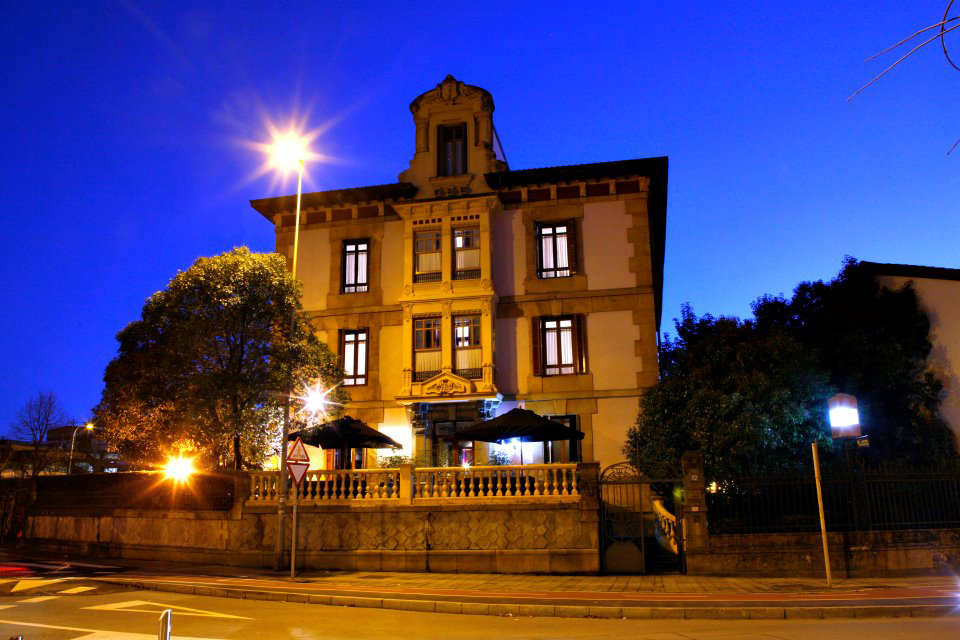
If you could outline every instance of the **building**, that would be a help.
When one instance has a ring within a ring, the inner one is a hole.
[[[874,275],[882,286],[895,291],[912,281],[922,308],[930,320],[930,338],[932,349],[929,359],[931,368],[945,385],[940,410],[941,416],[955,434],[960,444],[960,269],[866,262],[861,262],[860,266]]]
[[[297,275],[304,284],[303,302],[320,338],[343,357],[346,385],[353,399],[346,412],[395,438],[418,465],[487,464],[492,450],[518,462],[518,444],[488,445],[461,441],[456,433],[466,426],[520,405],[576,427],[586,435],[582,441],[523,444],[523,462],[597,461],[604,465],[620,461],[626,432],[637,416],[639,394],[657,380],[657,339],[661,309],[668,165],[665,157],[510,171],[493,124],[494,101],[487,91],[449,77],[412,101],[414,156],[396,183],[303,194]],[[250,204],[275,226],[277,252],[292,256],[295,195],[254,200]],[[370,465],[372,461],[359,458],[353,464]]]

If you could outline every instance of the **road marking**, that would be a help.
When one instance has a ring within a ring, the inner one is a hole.
[[[18,602],[22,603],[37,603],[46,601],[60,598],[62,596],[54,595],[48,596],[41,596],[25,599]]]
[[[76,594],[96,589],[96,587],[82,586],[78,586],[80,587],[76,587],[60,591],[57,593],[66,594]]]
[[[82,609],[97,610],[124,611],[150,613],[157,614],[166,609],[171,609],[176,616],[184,615],[202,617],[212,617],[236,619],[244,619],[251,620],[252,618],[227,614],[175,605],[163,604],[147,601],[134,600],[122,602],[84,607]],[[139,608],[144,607],[156,607],[151,609]]]
[[[23,590],[31,589],[63,581],[67,578],[44,579],[34,578],[30,579],[21,580],[9,591],[11,593]]]
[[[4,619],[0,619],[0,624],[14,625],[17,627],[31,627],[81,632],[88,634],[74,639],[75,640],[156,640],[156,634],[145,634],[94,629],[63,626]],[[177,636],[178,640],[221,640],[214,638]]]

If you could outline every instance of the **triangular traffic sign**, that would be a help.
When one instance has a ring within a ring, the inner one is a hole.
[[[299,487],[309,467],[309,462],[297,462],[288,460],[287,466],[290,473],[294,480],[296,486]]]
[[[300,437],[298,437],[288,451],[287,460],[295,462],[309,462],[309,456]]]

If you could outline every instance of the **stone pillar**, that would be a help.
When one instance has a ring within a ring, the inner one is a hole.
[[[399,467],[399,492],[400,490],[399,501],[401,505],[412,505],[414,493],[416,489],[415,483],[414,464],[401,464]]]
[[[705,493],[705,483],[703,459],[702,454],[698,451],[687,451],[682,457],[681,461],[684,492],[683,525],[683,542],[685,552],[707,551],[709,547],[709,538],[707,522],[707,511]]]

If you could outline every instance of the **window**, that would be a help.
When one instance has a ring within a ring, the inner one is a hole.
[[[368,268],[369,240],[364,239],[360,240],[348,240],[343,242],[342,269],[342,293],[349,293],[366,292],[368,288]]]
[[[437,176],[453,176],[460,175],[466,172],[466,124],[458,124],[458,125],[438,127],[437,138],[438,153],[437,158]]]
[[[586,371],[586,362],[584,326],[584,320],[582,315],[541,317],[533,319],[533,362],[535,375],[548,376],[582,373]]]
[[[344,368],[343,386],[352,386],[365,385],[367,381],[367,329],[358,330],[340,330],[340,354]]]
[[[453,280],[480,279],[480,251],[479,244],[480,236],[478,226],[453,230],[453,249],[454,259]]]
[[[420,382],[434,376],[440,372],[441,349],[441,317],[436,317],[414,318],[414,381]]]
[[[580,440],[576,439],[571,439],[568,441],[563,440],[555,441],[547,441],[543,443],[543,463],[562,463],[577,462],[581,461]],[[579,431],[578,416],[574,415],[550,415],[544,417]]]
[[[441,235],[439,230],[415,232],[414,245],[414,282],[418,283],[425,282],[439,282],[441,278]]]
[[[470,315],[468,316],[457,316],[453,318],[454,340],[454,357],[456,374],[469,379],[482,379],[480,332],[481,322],[480,315]]]
[[[567,277],[573,275],[577,271],[576,256],[575,225],[573,220],[554,223],[537,223],[536,228],[537,256],[537,276],[543,279],[548,278]]]

